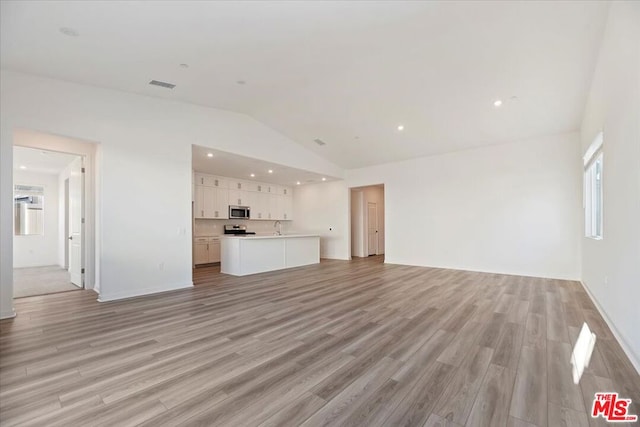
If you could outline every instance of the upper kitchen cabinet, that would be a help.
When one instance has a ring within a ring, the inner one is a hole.
[[[207,186],[208,187],[227,188],[228,183],[226,178],[205,174],[195,173],[195,180],[194,178],[195,185]]]
[[[200,173],[194,173],[194,219],[228,219],[228,205],[249,206],[251,209],[251,220],[292,220],[292,187],[280,186],[273,184],[222,177]]]
[[[245,191],[249,191],[249,188],[251,183],[246,181],[234,179],[229,179],[229,184],[228,188],[231,190]]]
[[[283,196],[282,199],[282,203],[281,207],[282,217],[283,220],[293,220],[293,201],[291,196]]]
[[[269,218],[269,194],[258,192],[253,195],[250,206],[251,210],[251,219],[258,220],[264,220]]]
[[[248,191],[243,190],[229,189],[228,192],[228,201],[229,205],[246,206],[251,207],[250,200],[252,193]]]
[[[249,191],[261,193],[266,194],[275,194],[276,192],[276,186],[272,184],[267,183],[255,182],[250,182],[249,181],[248,186]]]
[[[228,219],[228,190],[226,189],[196,185],[195,188],[194,218],[211,219]]]
[[[292,195],[292,187],[284,186],[278,186],[276,190],[277,194],[291,197]]]

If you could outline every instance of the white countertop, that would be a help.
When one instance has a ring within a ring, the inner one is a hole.
[[[321,237],[316,234],[289,234],[277,235],[245,235],[241,236],[231,235],[224,235],[219,237],[229,239],[248,239],[252,240],[261,239],[277,239],[292,238],[315,237]]]

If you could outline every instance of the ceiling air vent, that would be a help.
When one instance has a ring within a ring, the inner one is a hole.
[[[315,138],[317,139],[314,139],[314,142],[320,146],[322,146],[326,145],[326,143],[320,139],[319,138]]]
[[[172,89],[177,85],[169,83],[155,80],[153,80],[148,83],[151,85],[159,86],[165,88]]]

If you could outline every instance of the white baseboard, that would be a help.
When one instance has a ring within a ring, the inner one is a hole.
[[[594,297],[589,289],[584,282],[580,281],[583,288],[606,323],[623,350],[631,362],[636,371],[640,374],[640,358],[637,357],[622,335],[617,329],[607,314]]]
[[[143,296],[189,288],[193,287],[193,282],[189,282],[185,284],[170,285],[159,287],[147,288],[131,290],[131,291],[118,292],[110,294],[99,293],[98,301],[101,302],[113,301],[118,300]]]
[[[10,310],[12,311],[0,312],[0,320],[7,319],[15,318],[16,317],[16,313],[14,309]]]
[[[517,276],[536,278],[540,278],[557,280],[580,281],[579,276],[559,274],[546,274],[538,272],[524,271],[508,271],[496,269],[485,269],[465,266],[445,265],[434,265],[418,263],[408,263],[402,260],[396,260],[385,255],[385,264],[393,264],[397,265],[421,267],[440,269],[454,270],[472,272]]]

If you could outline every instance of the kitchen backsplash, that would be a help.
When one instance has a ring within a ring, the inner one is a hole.
[[[257,221],[235,220],[223,220],[201,219],[195,219],[194,232],[194,237],[203,236],[212,236],[224,234],[224,225],[231,224],[235,224],[246,225],[248,231],[252,231],[258,234],[269,235],[273,234],[276,230],[274,226],[274,221]],[[290,221],[281,221],[281,229],[282,233],[286,233],[290,231]]]

